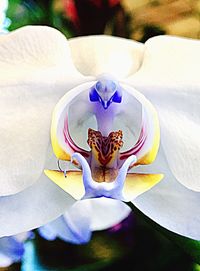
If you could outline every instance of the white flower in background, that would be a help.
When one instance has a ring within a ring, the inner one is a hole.
[[[106,198],[102,198],[101,200],[97,199],[78,201],[65,213],[61,216],[55,220],[43,226],[38,229],[40,235],[47,240],[52,241],[59,238],[66,242],[77,244],[83,244],[89,242],[91,238],[92,231],[104,230],[112,227],[119,223],[123,220],[128,216],[130,212],[130,208],[119,202]]]
[[[9,27],[10,23],[10,19],[6,17],[6,12],[8,8],[8,0],[1,0],[0,3],[0,34],[6,33],[8,32],[7,28]]]
[[[4,237],[0,238],[0,268],[5,267],[7,267],[13,264],[21,261],[25,251],[24,244],[24,243],[27,239],[31,238],[31,232],[27,233],[23,233],[13,236],[8,237]]]
[[[199,97],[200,81],[198,72],[200,60],[200,41],[163,36],[150,39],[145,45],[129,40],[114,37],[102,36],[80,37],[67,41],[63,35],[51,28],[35,26],[22,28],[5,36],[0,36],[0,116],[1,120],[0,125],[0,194],[0,236],[9,235],[41,226],[65,213],[68,227],[71,221],[79,226],[78,235],[88,227],[92,230],[105,228],[122,220],[130,211],[122,201],[131,201],[143,212],[164,227],[180,234],[199,240],[200,236],[199,228],[200,222],[199,193],[200,189],[199,174],[200,148],[199,142],[200,126]],[[92,206],[90,213],[82,204]],[[57,169],[57,159],[66,161],[59,164]],[[52,143],[54,155],[51,148],[50,135],[50,125]],[[70,159],[78,168],[71,167]],[[158,151],[160,141],[159,130],[161,130],[161,143]],[[106,216],[110,219],[108,226]],[[51,179],[61,187],[55,185]],[[154,187],[163,177],[163,180]],[[147,193],[141,194],[151,188]],[[100,208],[95,207],[95,202]]]

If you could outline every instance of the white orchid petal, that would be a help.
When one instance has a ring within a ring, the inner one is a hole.
[[[66,174],[64,172],[56,170],[44,170],[45,175],[52,181],[62,189],[74,198],[74,199],[79,200],[83,197],[85,193],[85,189],[83,181],[83,176],[81,171],[67,171]]]
[[[6,11],[8,7],[8,0],[1,0],[0,5],[0,11]]]
[[[69,43],[72,53],[73,60],[77,68],[82,74],[86,75],[90,75],[97,76],[103,73],[109,73],[116,76],[118,79],[126,77],[131,74],[132,74],[138,70],[141,64],[143,56],[144,45],[140,43],[126,39],[118,38],[120,37],[102,36],[89,36],[87,37],[81,37],[70,39]]]
[[[126,178],[123,190],[124,200],[126,202],[132,201],[133,200],[142,194],[146,192],[158,183],[163,179],[163,175],[161,174],[144,174],[128,173]]]
[[[24,251],[24,246],[23,241],[17,240],[14,235],[10,237],[4,237],[0,239],[0,267],[6,267],[10,265],[15,262],[19,262],[22,258],[25,250]]]
[[[48,27],[28,26],[12,32],[6,35],[0,36],[0,131],[1,129],[0,138],[0,195],[7,195],[19,192],[32,184],[38,179],[42,172],[44,164],[47,148],[49,144],[49,133],[52,110],[59,98],[71,88],[86,80],[73,66],[67,41],[63,35],[56,30]]]
[[[78,202],[76,202],[68,211],[63,214],[62,218],[64,222],[64,226],[65,228],[64,233],[63,231],[58,229],[58,236],[63,239],[67,241],[69,237],[65,235],[66,229],[70,232],[66,235],[71,235],[69,241],[77,244],[81,244],[89,242],[91,235],[90,223],[91,217],[90,219],[89,213],[85,213]]]
[[[177,180],[189,188],[196,191],[200,191],[200,143],[199,137],[200,133],[200,78],[199,74],[200,62],[200,41],[191,40],[187,39],[161,36],[149,40],[146,44],[146,52],[144,56],[144,61],[142,67],[136,75],[129,78],[130,82],[149,99],[156,108],[159,114],[161,130],[161,138],[164,150],[170,167]]]
[[[0,252],[0,268],[8,267],[9,266],[13,264],[13,260],[11,258]]]
[[[127,205],[120,201],[112,199],[104,198],[97,198],[95,199],[87,199],[80,201],[76,202],[75,206],[71,207],[75,209],[71,209],[73,210],[77,209],[73,213],[74,217],[79,215],[79,213],[80,213],[86,217],[88,217],[90,221],[90,227],[91,231],[102,230],[109,228],[119,223],[128,216],[131,211],[131,210]]]
[[[76,211],[72,206],[72,211],[71,213],[71,209],[66,213],[55,220],[39,228],[39,234],[44,238],[48,240],[56,240],[54,239],[59,238],[64,241],[76,244],[81,244],[86,243],[90,240],[91,236],[91,231],[89,225],[90,220],[80,213],[77,213],[77,214],[74,220],[73,216],[72,212]]]
[[[142,124],[140,134],[138,139],[134,146],[131,149],[121,153],[120,158],[121,160],[125,159],[131,155],[136,155],[137,159],[137,164],[149,164],[153,162],[156,157],[158,151],[160,140],[160,131],[159,122],[156,110],[149,100],[137,90],[127,85],[122,85],[125,90],[133,96],[141,103],[142,107]],[[130,119],[128,126],[132,126],[134,131],[135,126],[135,122]]]
[[[200,240],[200,235],[199,231],[200,225],[200,217],[199,204],[200,206],[199,193],[195,192],[189,190],[180,184],[172,176],[169,178],[167,178],[161,182],[149,191],[143,194],[139,197],[133,202],[142,212],[152,219],[157,223],[166,228],[174,232],[187,237],[192,238],[196,240]]]
[[[57,234],[51,226],[51,223],[47,223],[49,224],[46,224],[38,228],[38,232],[40,235],[41,236],[45,239],[49,241],[53,241],[57,238]]]
[[[158,184],[149,191],[143,194],[133,201],[133,204],[138,208],[146,215],[152,219],[157,223],[171,231],[187,237],[192,238],[196,240],[200,240],[200,207],[200,197],[199,193],[190,190],[186,188],[182,185],[177,182],[170,170],[164,155],[162,148],[161,148],[156,161],[149,168],[149,170],[145,167],[144,171],[149,173],[156,172],[160,172],[164,173],[164,179]],[[141,173],[141,168],[138,168],[137,171]]]
[[[33,237],[34,235],[34,233],[30,231],[25,231],[27,232],[23,232],[13,236],[13,238],[19,242],[24,242],[28,239]]]
[[[88,95],[84,94],[94,85],[95,81],[90,81],[74,88],[63,96],[58,103],[57,103],[53,112],[51,128],[51,136],[52,146],[55,154],[58,159],[67,160],[71,160],[71,156],[74,152],[87,153],[87,152],[76,144],[82,141],[82,144],[87,143],[87,137],[85,138],[85,142],[83,142],[83,136],[80,130],[82,127],[84,122],[87,122],[88,114],[90,115],[91,107],[88,103]],[[71,137],[71,130],[75,130],[75,143]],[[69,119],[70,117],[72,127],[69,127]],[[87,128],[85,128],[85,136],[87,136]]]
[[[64,241],[76,244],[83,244],[89,242],[89,241],[91,237],[90,223],[90,219],[88,216],[88,214],[82,213],[82,208],[80,213],[79,210],[76,206],[76,204],[74,204],[72,208],[68,209],[70,210],[55,220],[43,226],[38,229],[40,235],[44,238],[48,240],[56,240],[54,239],[59,238]]]
[[[58,187],[50,181],[47,177],[43,175],[35,184],[21,192],[14,195],[0,197],[0,226],[0,237],[3,236],[13,235],[22,232],[35,228],[47,223],[52,220],[59,216],[67,210],[75,201],[68,195]]]
[[[93,199],[89,200],[88,199],[91,210],[90,216],[92,217],[91,228],[94,231],[99,230],[103,230],[113,226],[119,223],[123,220],[130,214],[131,210],[127,205],[120,201],[106,198],[102,198],[100,199]]]
[[[70,209],[57,219],[40,228],[39,233],[45,238],[49,240],[52,237],[51,241],[57,237],[65,241],[77,244],[81,244],[89,242],[91,237],[92,231],[98,230],[102,230],[107,229],[119,223],[128,216],[131,210],[128,206],[123,203],[119,201],[114,200],[105,198],[100,198],[102,199],[97,199],[77,201]]]

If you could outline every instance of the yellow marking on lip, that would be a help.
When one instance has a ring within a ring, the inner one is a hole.
[[[140,195],[150,189],[162,180],[164,176],[163,174],[144,174],[132,173],[128,173],[126,178],[123,190],[123,193],[126,201],[130,201],[133,200]]]
[[[82,172],[80,171],[68,171],[66,177],[65,177],[63,172],[61,171],[55,170],[51,170],[45,169],[44,172],[47,177],[62,189],[73,197],[74,199],[79,200],[84,196],[85,192],[85,190],[82,177]]]
[[[144,165],[151,164],[155,159],[157,155],[160,143],[160,129],[158,117],[157,113],[154,108],[152,108],[153,118],[153,126],[155,130],[154,135],[153,143],[150,149],[145,155],[138,159],[138,160],[135,165]]]
[[[51,134],[51,140],[53,151],[57,158],[61,160],[70,161],[71,161],[71,155],[62,149],[62,148],[58,142],[57,135],[57,127],[56,122],[55,113],[54,111],[52,117]]]

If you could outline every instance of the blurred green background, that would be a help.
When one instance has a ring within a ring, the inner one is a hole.
[[[6,268],[0,268],[0,270],[21,270],[25,271],[60,270],[79,270],[83,271],[96,270],[130,270],[140,271],[144,270],[163,271],[200,271],[199,258],[199,249],[197,243],[194,245],[179,237],[164,230],[145,217],[139,212],[136,209],[130,216],[121,223],[110,229],[100,232],[94,232],[90,243],[83,245],[73,245],[60,240],[52,241],[43,240],[35,231],[35,238],[26,242],[25,247],[25,253],[21,262]],[[51,1],[31,0],[10,0],[7,16],[11,21],[9,29],[11,31],[25,25],[32,24],[39,24],[52,26],[58,29],[65,34],[67,38],[83,35],[104,33],[129,38],[133,38],[139,41],[145,42],[149,37],[162,34],[170,34],[195,38],[199,38],[200,28],[200,5],[199,1],[146,1],[112,1],[112,5],[108,4],[108,1],[102,1],[102,6],[97,6],[89,0],[70,1],[64,0]],[[190,253],[195,246],[195,253]],[[70,2],[75,2],[71,6]],[[170,9],[171,12],[165,12]]]
[[[9,29],[12,30],[28,24],[42,24],[52,26],[57,28],[61,31],[68,37],[80,35],[105,33],[134,39],[140,41],[144,41],[152,36],[166,33],[167,34],[175,35],[193,38],[200,38],[200,0],[122,0],[124,1],[116,0],[53,0],[9,0],[8,16],[12,22]]]
[[[199,263],[199,248],[196,250],[197,254],[194,258],[195,253],[191,255],[192,249],[197,248],[196,245],[188,244],[188,240],[163,229],[146,217],[133,207],[134,210],[124,221],[112,228],[104,231],[94,232],[91,240],[88,244],[82,245],[74,245],[62,241],[58,239],[55,241],[48,241],[42,238],[35,232],[34,240],[30,240],[25,243],[25,252],[21,262],[0,270],[9,270],[36,271],[53,270],[58,271],[71,270],[81,271],[100,270],[107,271],[111,270],[142,271],[150,270],[155,271],[200,271],[200,265],[196,264],[196,259]]]

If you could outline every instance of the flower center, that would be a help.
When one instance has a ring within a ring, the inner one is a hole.
[[[144,174],[129,172],[130,169],[138,165],[146,165],[150,164],[155,160],[159,146],[160,136],[159,123],[157,113],[153,106],[144,96],[131,86],[114,81],[108,77],[104,76],[97,81],[88,82],[76,87],[63,96],[55,108],[52,119],[51,134],[52,145],[54,152],[59,160],[71,161],[77,166],[79,170],[70,169],[46,170],[45,173],[48,177],[70,194],[76,199],[82,199],[98,197],[105,197],[118,199],[128,201],[133,199],[138,195],[149,189],[163,178],[163,174]],[[80,147],[79,143],[84,144],[84,147]],[[87,149],[86,143],[88,143],[90,150]]]
[[[92,175],[93,179],[97,182],[113,182],[116,178],[118,174],[119,169],[118,165],[118,161],[119,151],[123,145],[122,137],[123,137],[122,131],[120,130],[116,132],[112,132],[106,137],[107,136],[102,136],[101,132],[93,130],[94,129],[89,129],[88,132],[88,138],[87,142],[91,149],[91,163]]]

